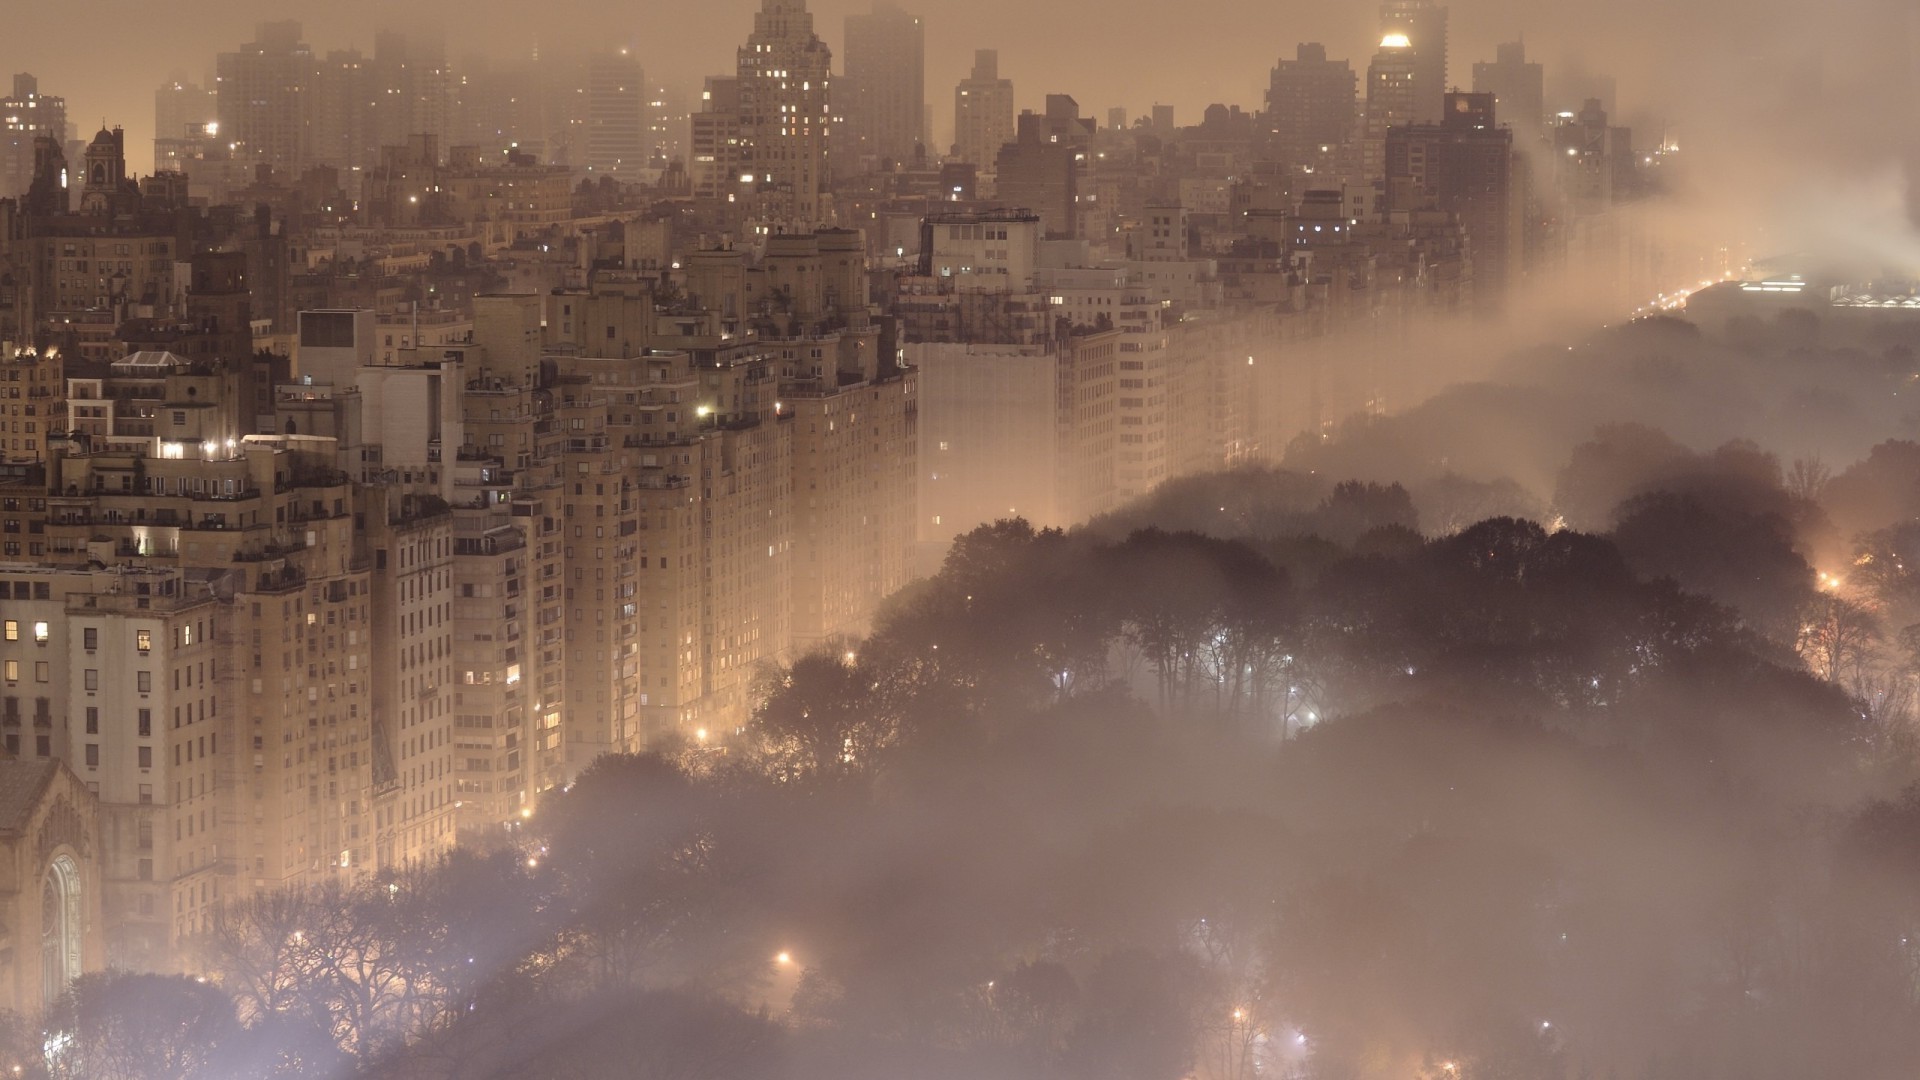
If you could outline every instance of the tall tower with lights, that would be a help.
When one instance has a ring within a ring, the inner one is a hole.
[[[1413,122],[1431,124],[1441,123],[1443,115],[1443,99],[1448,89],[1448,9],[1439,5],[1436,0],[1384,0],[1379,11],[1383,35],[1404,35],[1412,66]]]
[[[834,221],[830,196],[828,148],[832,118],[829,95],[831,52],[815,33],[812,15],[801,0],[763,0],[752,34],[738,52],[738,83],[743,186],[753,228],[760,235],[810,232]]]

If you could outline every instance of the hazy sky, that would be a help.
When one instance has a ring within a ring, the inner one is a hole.
[[[1451,78],[1469,85],[1472,61],[1490,58],[1495,43],[1524,34],[1532,57],[1547,64],[1549,79],[1575,65],[1617,76],[1623,118],[1643,128],[1669,122],[1678,136],[1734,143],[1750,137],[1741,127],[1806,127],[1823,140],[1850,140],[1858,151],[1886,141],[1882,113],[1909,127],[1903,92],[1887,84],[1889,70],[1912,71],[1914,17],[1900,0],[1837,0],[1816,4],[1771,0],[1455,0],[1452,10]],[[403,5],[367,0],[188,0],[160,8],[130,0],[74,0],[64,4],[14,3],[0,47],[0,72],[33,71],[47,92],[65,94],[73,121],[86,130],[104,119],[127,127],[137,168],[152,137],[152,91],[176,70],[198,80],[211,70],[214,54],[249,39],[254,21],[298,17],[316,50],[356,45],[370,51],[376,27],[438,24],[455,59],[476,50],[502,54],[630,41],[653,79],[697,87],[700,77],[729,70],[759,0],[656,3],[498,0],[417,0]],[[928,90],[938,139],[950,129],[951,89],[979,47],[996,47],[1024,106],[1048,92],[1069,92],[1097,119],[1117,104],[1136,117],[1156,102],[1174,103],[1184,124],[1212,100],[1258,108],[1270,67],[1300,40],[1319,40],[1362,72],[1377,40],[1377,3],[1298,0],[900,0],[901,7],[924,14],[929,26]],[[818,29],[837,53],[847,13],[867,9],[871,0],[814,0]]]

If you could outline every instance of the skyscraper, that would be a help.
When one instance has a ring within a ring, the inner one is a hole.
[[[32,74],[22,73],[14,75],[12,95],[0,100],[0,198],[25,195],[34,177],[35,139],[40,136],[51,136],[60,146],[65,144],[67,127],[64,98],[40,95],[36,78]]]
[[[887,0],[876,0],[872,13],[847,16],[843,78],[839,95],[850,130],[846,143],[863,163],[880,160],[907,161],[913,158],[916,147],[924,145],[925,77],[924,73],[925,29],[921,17],[904,12]]]
[[[1448,10],[1433,0],[1382,0],[1380,18],[1384,35],[1401,34],[1405,36],[1412,55],[1413,75],[1413,120],[1420,123],[1440,123],[1442,116],[1443,98],[1448,89]]]
[[[297,176],[311,156],[310,101],[316,68],[310,48],[301,39],[301,24],[295,21],[260,23],[254,40],[235,52],[219,54],[217,64],[219,125],[223,138],[235,145],[234,156],[240,160],[268,165]]]
[[[748,183],[752,224],[761,233],[806,232],[834,218],[828,191],[828,145],[831,123],[829,100],[831,52],[814,32],[813,19],[803,0],[764,0],[752,33],[737,53],[744,176],[752,175]]]
[[[1317,43],[1300,43],[1293,60],[1282,59],[1272,71],[1267,99],[1268,125],[1283,160],[1296,167],[1314,164],[1344,143],[1352,133],[1355,119],[1357,78],[1348,62],[1328,60],[1324,46]]]
[[[591,58],[588,89],[587,168],[592,174],[631,179],[648,164],[646,92],[642,69],[637,58],[624,48],[616,52],[597,54]]]
[[[1498,115],[1518,131],[1531,135],[1539,131],[1546,117],[1543,65],[1526,61],[1524,42],[1500,43],[1494,62],[1476,62],[1473,67],[1473,88],[1475,92],[1493,94]]]
[[[972,74],[957,85],[955,97],[955,154],[962,160],[983,167],[992,166],[1002,146],[1014,140],[1015,133],[1013,85],[1010,80],[999,77],[997,50],[977,50]]]

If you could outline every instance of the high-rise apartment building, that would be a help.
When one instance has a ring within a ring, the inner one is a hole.
[[[1414,124],[1389,130],[1386,146],[1386,198],[1389,211],[1435,209],[1456,215],[1468,236],[1475,302],[1481,310],[1497,310],[1521,262],[1526,196],[1523,172],[1517,172],[1512,129],[1497,127],[1492,94],[1455,92],[1446,95],[1447,117],[1442,124]]]
[[[1546,115],[1544,73],[1542,64],[1526,61],[1524,41],[1498,44],[1495,62],[1475,62],[1473,69],[1473,91],[1494,95],[1496,109],[1503,122],[1511,124],[1522,137],[1537,137]]]
[[[587,118],[587,170],[596,176],[606,175],[633,181],[647,167],[650,159],[647,117],[647,94],[641,65],[628,49],[594,55],[589,62]]]
[[[955,135],[954,154],[961,160],[985,169],[993,166],[1002,147],[1013,140],[1016,134],[1014,92],[1011,80],[1000,77],[997,50],[977,50],[972,73],[955,88]]]
[[[1016,139],[1000,148],[996,161],[996,199],[1009,207],[1032,210],[1039,216],[1045,238],[1074,238],[1080,236],[1081,210],[1081,183],[1086,171],[1086,158],[1095,122],[1080,116],[1078,103],[1069,95],[1049,94],[1043,113],[1023,112],[1018,119]]]
[[[249,162],[269,165],[297,177],[312,155],[311,102],[316,77],[314,56],[308,45],[301,40],[301,25],[293,20],[259,24],[254,41],[233,52],[219,54],[217,62],[218,121],[223,138],[234,146],[234,156]]]
[[[1383,36],[1378,50],[1369,65],[1366,92],[1366,133],[1369,138],[1384,138],[1388,129],[1416,122],[1418,107],[1418,76],[1419,58],[1410,46],[1408,37],[1404,32],[1392,31]]]
[[[830,106],[831,52],[814,32],[813,19],[803,0],[763,0],[751,35],[737,53],[743,159],[742,174],[750,198],[749,218],[760,235],[784,232],[804,233],[833,220],[828,154],[832,114]]]
[[[35,142],[38,137],[49,136],[63,147],[68,136],[65,101],[63,97],[42,95],[39,91],[37,79],[27,72],[14,75],[11,94],[0,101],[0,197],[17,197],[26,194],[34,176]]]
[[[183,164],[168,161],[169,155],[162,152],[162,147],[175,145],[180,140],[204,134],[211,123],[217,135],[218,105],[217,94],[181,77],[175,77],[155,91],[155,169],[184,168]]]
[[[1314,168],[1331,161],[1353,134],[1357,103],[1357,78],[1348,62],[1329,60],[1323,44],[1301,43],[1293,60],[1282,59],[1272,71],[1267,98],[1267,124],[1283,162],[1295,169]]]
[[[739,79],[731,76],[708,77],[702,96],[702,108],[691,117],[691,156],[689,171],[694,196],[699,199],[720,200],[744,189],[741,180],[744,155],[741,133]]]
[[[838,96],[847,120],[846,144],[862,166],[884,160],[902,163],[912,161],[916,148],[925,147],[925,29],[922,19],[885,0],[876,0],[872,12],[847,16],[843,76]]]
[[[376,84],[374,64],[358,50],[332,50],[316,63],[315,94],[312,104],[312,144],[314,161],[346,171],[373,169],[379,159],[379,122],[384,97]]]
[[[1444,95],[1448,90],[1448,10],[1435,0],[1384,0],[1379,11],[1383,35],[1399,34],[1406,38],[1412,61],[1412,121],[1422,123],[1438,123],[1441,119]]]

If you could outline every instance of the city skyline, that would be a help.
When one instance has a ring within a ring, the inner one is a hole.
[[[1378,42],[1378,3],[1259,10],[1256,15],[1226,0],[1210,0],[1197,17],[1146,36],[1120,11],[1089,26],[1072,18],[1066,6],[1022,6],[1003,0],[957,5],[947,2],[904,6],[928,21],[927,100],[936,101],[968,72],[975,48],[997,48],[1023,108],[1040,108],[1047,93],[1072,93],[1102,114],[1110,104],[1144,116],[1155,103],[1175,103],[1184,123],[1213,101],[1259,106],[1268,69],[1297,42],[1317,41],[1361,71]],[[1779,2],[1770,10],[1724,2],[1671,5],[1647,1],[1569,9],[1549,17],[1519,0],[1476,0],[1451,5],[1449,88],[1471,89],[1471,63],[1493,58],[1498,43],[1526,38],[1531,58],[1547,65],[1550,81],[1577,70],[1613,73],[1625,89],[1620,112],[1636,122],[1663,121],[1683,131],[1716,118],[1700,93],[1722,84],[1747,59],[1813,63],[1843,81],[1849,73],[1830,61],[1850,45],[1896,45],[1915,34],[1910,17],[1886,0],[1850,0],[1863,11],[1857,20],[1814,20],[1804,6]],[[476,51],[500,61],[527,60],[535,48],[581,56],[622,38],[653,80],[697,91],[703,77],[731,70],[732,44],[750,28],[754,3],[735,0],[697,17],[679,10],[634,18],[629,31],[586,10],[535,38],[488,29],[511,22],[508,8],[489,13],[483,0],[478,18],[459,15],[473,6],[417,8],[407,19],[366,3],[334,5],[303,20],[317,52],[353,46],[371,50],[377,29],[443,34],[456,66]],[[41,8],[19,13],[15,41],[40,40],[31,57],[14,55],[0,43],[0,69],[35,72],[51,94],[66,94],[75,124],[121,123],[135,146],[150,146],[153,90],[179,71],[197,83],[213,73],[213,55],[244,39],[257,21],[300,15],[294,7],[261,7],[238,0],[202,0],[196,27],[229,26],[224,36],[165,29],[110,65],[109,87],[101,84],[101,45],[71,50],[57,32],[57,16]],[[1119,64],[1063,68],[1037,43],[1059,33],[1086,39]],[[840,62],[845,16],[867,13],[867,0],[839,0],[815,5],[821,35]],[[1705,64],[1684,61],[1690,40],[1716,43]],[[951,139],[951,118],[935,108],[935,140]],[[662,39],[681,40],[692,47],[661,48]]]

